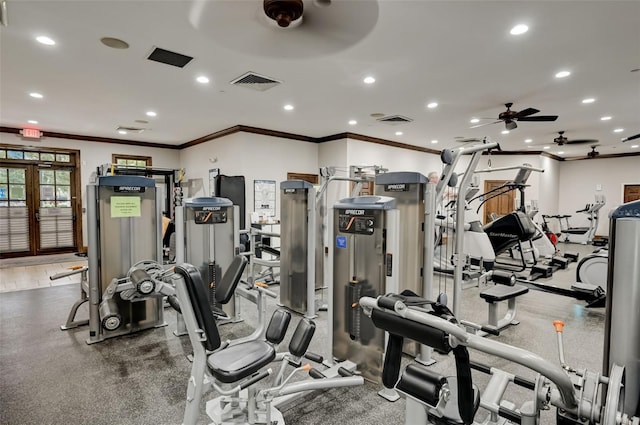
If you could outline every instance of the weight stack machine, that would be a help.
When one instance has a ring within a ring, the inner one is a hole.
[[[163,318],[162,297],[151,297],[133,302],[123,299],[117,293],[112,297],[105,297],[105,292],[112,280],[124,277],[133,265],[142,261],[162,262],[161,239],[161,207],[158,201],[155,183],[153,179],[137,176],[99,176],[96,183],[87,186],[88,255],[89,275],[89,335],[88,344],[100,342],[106,339],[142,330],[166,325]]]
[[[215,291],[224,273],[231,263],[235,255],[239,254],[239,207],[227,198],[213,197],[200,197],[184,201],[184,206],[176,208],[176,264],[186,262],[197,267],[207,288],[211,308],[219,314],[221,310],[234,321],[239,321],[235,295],[224,307],[215,302]]]
[[[390,292],[398,292],[398,279],[399,260],[402,256],[398,240],[399,216],[395,199],[381,196],[363,196],[343,199],[334,205],[334,212],[331,216],[332,242],[330,246],[329,258],[333,260],[333,283],[329,288],[329,316],[334,322],[329,328],[329,340],[332,345],[332,357],[339,360],[352,360],[365,378],[381,383],[385,342],[385,333],[374,326],[372,321],[364,314],[358,304],[360,298],[364,296],[374,297]]]
[[[281,192],[281,243],[280,266],[281,270],[280,285],[280,304],[292,310],[303,314],[310,319],[316,316],[315,290],[322,286],[316,279],[316,194],[313,185],[305,181],[299,180],[282,181],[280,186]]]
[[[640,201],[634,201],[620,206],[610,213],[609,254],[608,267],[604,354],[603,359],[603,371],[607,376],[613,364],[625,365],[625,383],[623,412],[631,416],[640,416],[640,249]]]
[[[424,228],[425,206],[424,199],[425,189],[428,179],[422,174],[415,172],[391,172],[377,175],[375,179],[374,195],[392,197],[396,199],[396,208],[399,213],[399,241],[403,255],[398,260],[398,272],[399,292],[408,289],[423,297]],[[404,344],[403,352],[413,356],[419,355],[419,346],[416,342],[407,340]],[[427,294],[425,298],[429,298],[431,294]]]

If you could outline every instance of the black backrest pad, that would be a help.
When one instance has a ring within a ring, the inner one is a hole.
[[[221,341],[219,333],[209,304],[208,295],[198,270],[191,265],[185,263],[175,267],[175,271],[183,278],[196,319],[199,328],[204,330],[206,338],[203,344],[207,350],[212,351],[220,347]]]
[[[376,327],[387,331],[391,334],[398,335],[418,342],[431,347],[443,353],[447,353],[452,350],[448,342],[448,334],[442,330],[436,329],[427,325],[405,319],[396,315],[382,310],[373,309],[371,317]]]
[[[273,344],[277,344],[281,343],[284,338],[288,328],[290,321],[291,317],[291,313],[285,310],[279,309],[274,312],[271,318],[266,331],[265,336],[267,341]]]
[[[315,332],[316,326],[314,322],[303,317],[299,322],[289,343],[289,352],[296,357],[301,357],[306,353],[312,338]]]
[[[241,278],[248,261],[247,256],[236,255],[226,271],[216,289],[215,297],[217,302],[221,304],[227,304],[230,300]]]

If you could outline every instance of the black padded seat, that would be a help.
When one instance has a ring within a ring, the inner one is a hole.
[[[526,286],[516,284],[512,286],[499,284],[481,292],[480,297],[484,299],[490,303],[508,300],[515,297],[525,294],[529,292],[529,288],[525,287]]]
[[[565,230],[561,230],[561,233],[574,234],[583,234],[589,231],[589,228],[587,227],[577,227],[573,228],[570,228]]]
[[[433,424],[440,425],[465,425],[465,423],[460,416],[458,406],[458,398],[457,383],[455,377],[449,377],[448,380],[450,392],[450,397],[445,407],[442,418],[440,418],[432,414],[428,414],[428,418]],[[480,398],[480,392],[478,387],[473,383],[473,411],[476,412],[479,406]]]
[[[214,377],[221,382],[226,383],[233,383],[251,375],[273,361],[276,353],[274,347],[262,340],[256,340],[229,347],[211,354],[207,360],[207,364]]]

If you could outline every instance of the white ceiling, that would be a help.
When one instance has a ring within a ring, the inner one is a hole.
[[[540,150],[548,144],[550,153],[565,152],[564,156],[583,156],[590,145],[555,147],[552,142],[560,129],[571,139],[599,139],[601,153],[629,153],[640,140],[622,144],[620,138],[640,133],[640,71],[630,72],[640,67],[640,1],[466,1],[334,0],[327,8],[306,0],[303,22],[295,28],[280,29],[266,22],[260,0],[212,1],[121,1],[107,0],[57,1],[7,0],[8,26],[1,27],[0,126],[23,128],[33,119],[46,131],[177,145],[238,124],[316,137],[348,132],[437,149],[455,146],[454,137],[487,137],[500,142],[504,150]],[[471,129],[471,117],[497,117],[506,102],[514,102],[514,111],[534,107],[543,115],[559,115],[556,122],[522,122],[509,135],[501,135],[502,123]],[[228,83],[249,70],[284,82],[262,93]],[[155,46],[195,57],[182,69],[145,59]],[[371,113],[412,117],[413,122],[395,126],[376,122]],[[100,43],[101,37],[115,37],[126,41],[131,48],[117,51]],[[117,126],[149,126],[142,134],[118,135]],[[510,28],[519,23],[527,23],[530,31],[520,36],[509,35]],[[49,47],[34,41],[39,34],[51,37],[58,44]],[[194,81],[197,75],[207,75],[211,82],[205,86]],[[573,72],[564,80],[553,77],[560,69]],[[375,84],[363,84],[364,76],[375,76]],[[30,98],[29,92],[42,92],[44,99]],[[144,115],[149,109],[158,112],[154,119]],[[592,104],[581,103],[588,96],[597,99]],[[288,102],[296,107],[293,111],[282,110]],[[439,102],[435,109],[425,107],[431,101]],[[533,138],[532,149],[524,140]],[[148,125],[134,122],[148,119]],[[350,118],[359,122],[349,126]],[[608,114],[610,121],[599,120]]]

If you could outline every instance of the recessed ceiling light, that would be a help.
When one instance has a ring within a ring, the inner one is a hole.
[[[374,77],[370,76],[368,76],[363,79],[363,82],[367,84],[371,84],[375,82],[376,81]]]
[[[127,131],[123,130],[118,130],[118,133],[123,135],[127,134]]]
[[[570,73],[572,72],[564,70],[566,71],[561,71],[555,74],[555,77],[558,78],[564,78],[569,76],[570,75],[572,74]]]
[[[198,76],[196,79],[197,82],[202,84],[206,84],[210,82],[209,78],[205,76]]]
[[[586,98],[582,100],[583,105],[584,104],[587,104],[595,102],[595,98]]]
[[[509,130],[504,130],[500,132],[502,133],[500,134],[509,134]]]
[[[43,98],[43,95],[39,93],[35,92],[32,92],[28,94],[30,95],[30,96],[34,98],[41,99]]]
[[[157,113],[153,111],[147,111],[146,114],[147,116],[152,117],[153,117],[157,116]]]
[[[395,134],[396,136],[400,136],[404,134],[402,133],[404,132],[399,131],[395,132]]]
[[[28,120],[28,123],[31,124],[38,124],[38,121],[36,120]]]
[[[542,148],[546,150],[550,149],[550,146],[545,146]]]
[[[438,104],[437,102],[432,102],[428,104],[427,103],[427,107],[431,109],[435,108],[439,105]]]
[[[438,142],[438,140],[434,140],[436,139],[432,140],[431,141],[432,144],[437,144]]]
[[[478,123],[480,120],[477,118],[472,118],[470,121],[470,123]]]
[[[123,40],[111,37],[104,37],[100,39],[101,43],[108,47],[116,49],[127,49],[129,48],[129,44]]]
[[[637,148],[640,146],[638,145],[632,145],[629,147],[633,148]]]
[[[519,35],[523,34],[527,32],[529,28],[527,25],[523,24],[519,24],[515,26],[510,30],[510,34],[515,35]]]
[[[348,124],[351,125],[356,125],[357,123],[357,121],[355,120],[352,120],[348,121]]]
[[[532,139],[525,139],[524,142],[527,143],[531,143],[532,141]]]
[[[610,116],[604,116],[600,118],[603,122],[604,121],[611,120],[613,118]]]
[[[617,128],[613,130],[614,132],[619,133],[624,131],[624,129],[622,128]]]
[[[286,105],[285,104],[283,108],[288,111],[290,111],[294,109],[294,106],[289,104]]]
[[[462,150],[464,149],[464,147],[460,147],[457,149]]]
[[[35,40],[42,44],[52,46],[50,45],[55,45],[56,43],[54,40],[46,36],[38,36]]]
[[[556,152],[561,155],[565,153],[564,151],[558,151],[560,152]]]

